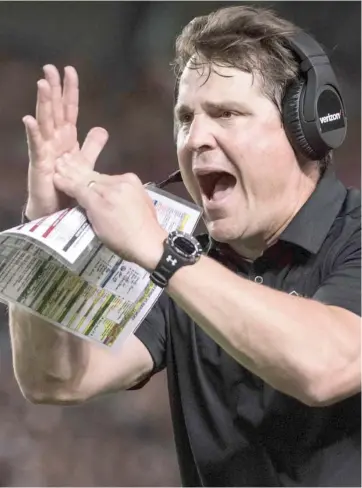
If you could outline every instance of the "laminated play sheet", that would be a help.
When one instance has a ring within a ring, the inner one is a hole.
[[[63,210],[51,215],[10,229],[0,233],[0,299],[6,303],[16,303],[52,323],[82,337],[99,343],[108,347],[119,345],[132,333],[136,330],[158,299],[163,290],[151,282],[148,272],[136,264],[126,261],[103,245],[95,235],[82,209],[78,207]],[[201,215],[201,209],[196,205],[157,188],[147,186],[147,190],[154,203],[159,223],[167,231],[181,230],[193,234]]]

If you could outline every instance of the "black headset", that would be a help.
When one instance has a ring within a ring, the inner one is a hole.
[[[335,73],[326,54],[318,42],[305,32],[302,31],[288,39],[290,48],[296,56],[299,63],[299,78],[287,87],[282,104],[282,115],[285,131],[295,151],[312,160],[320,160],[332,150],[338,148],[343,142],[346,136],[347,128],[347,118],[345,106]],[[171,183],[182,181],[179,171],[175,171],[165,180],[160,183],[163,187]],[[177,103],[179,78],[175,82],[174,95],[174,103]]]
[[[303,31],[288,40],[291,48],[298,58],[300,75],[298,79],[287,88],[282,107],[283,121],[286,132],[294,149],[310,159],[319,160],[326,156],[328,152],[340,146],[344,141],[347,130],[347,118],[345,106],[337,80],[328,58],[320,45],[310,36]]]

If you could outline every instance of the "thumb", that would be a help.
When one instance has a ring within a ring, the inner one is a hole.
[[[99,155],[103,149],[107,141],[109,136],[107,131],[103,128],[99,127],[95,127],[90,130],[87,135],[81,149],[81,153],[90,169],[93,169],[97,160]]]

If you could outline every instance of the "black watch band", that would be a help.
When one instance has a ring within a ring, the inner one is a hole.
[[[164,242],[164,252],[155,270],[151,273],[150,278],[153,283],[162,288],[166,287],[170,279],[177,270],[184,266],[191,265],[198,261],[202,254],[202,247],[196,238],[190,235],[177,231],[175,231],[170,233]]]

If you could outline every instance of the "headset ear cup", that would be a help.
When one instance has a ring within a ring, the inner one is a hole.
[[[304,93],[306,81],[303,79],[297,81],[290,85],[284,98],[283,107],[283,120],[286,133],[295,151],[300,153],[309,159],[316,160],[318,156],[314,149],[310,145],[307,140],[303,130],[300,114],[300,100]]]

